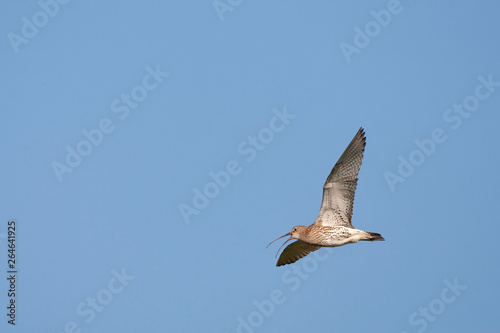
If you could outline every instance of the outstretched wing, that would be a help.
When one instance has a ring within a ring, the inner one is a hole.
[[[299,240],[289,245],[284,249],[279,258],[276,266],[280,266],[292,263],[306,256],[311,252],[318,250],[321,246],[309,244]]]
[[[353,210],[354,197],[358,179],[357,176],[361,166],[366,142],[365,133],[361,127],[355,136],[337,162],[333,168],[324,185],[323,190],[323,198],[319,214],[316,223],[326,226],[343,226],[353,228],[351,221]]]

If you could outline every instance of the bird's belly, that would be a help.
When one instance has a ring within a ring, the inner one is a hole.
[[[347,240],[349,239],[344,239],[340,240],[334,239],[336,240],[331,240],[325,241],[322,245],[322,246],[329,247],[336,247],[344,245],[351,243],[355,243],[352,241]]]
[[[360,239],[357,234],[352,232],[352,229],[341,227],[342,228],[331,232],[323,239],[322,245],[328,247],[336,247],[352,243],[357,243]]]

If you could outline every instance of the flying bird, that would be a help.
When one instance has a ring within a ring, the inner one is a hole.
[[[351,221],[358,173],[361,166],[366,142],[365,131],[361,127],[331,171],[323,187],[323,198],[319,214],[315,222],[309,226],[296,226],[288,233],[272,241],[268,246],[280,238],[291,236],[279,249],[278,252],[289,240],[298,239],[293,243],[287,246],[281,254],[276,265],[280,266],[292,263],[323,247],[336,247],[360,241],[384,241],[383,237],[378,233],[362,231],[354,228]]]

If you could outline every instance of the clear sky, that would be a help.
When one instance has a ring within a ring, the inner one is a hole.
[[[4,4],[0,21],[2,66],[0,127],[1,177],[0,210],[1,332],[15,331],[8,322],[7,222],[16,221],[16,332],[408,332],[498,332],[499,219],[498,126],[500,119],[500,3],[496,1],[319,1],[247,1],[235,0],[122,2],[34,0]],[[384,235],[386,242],[367,242],[319,251],[291,265],[275,268],[278,242],[266,250],[267,243],[297,226],[314,223],[321,203],[322,186],[331,169],[360,126],[366,130],[367,144],[354,205],[353,226]]]

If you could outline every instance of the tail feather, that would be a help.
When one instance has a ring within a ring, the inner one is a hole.
[[[370,239],[367,240],[371,241],[383,241],[385,240],[380,234],[372,232],[366,232],[370,235]]]

